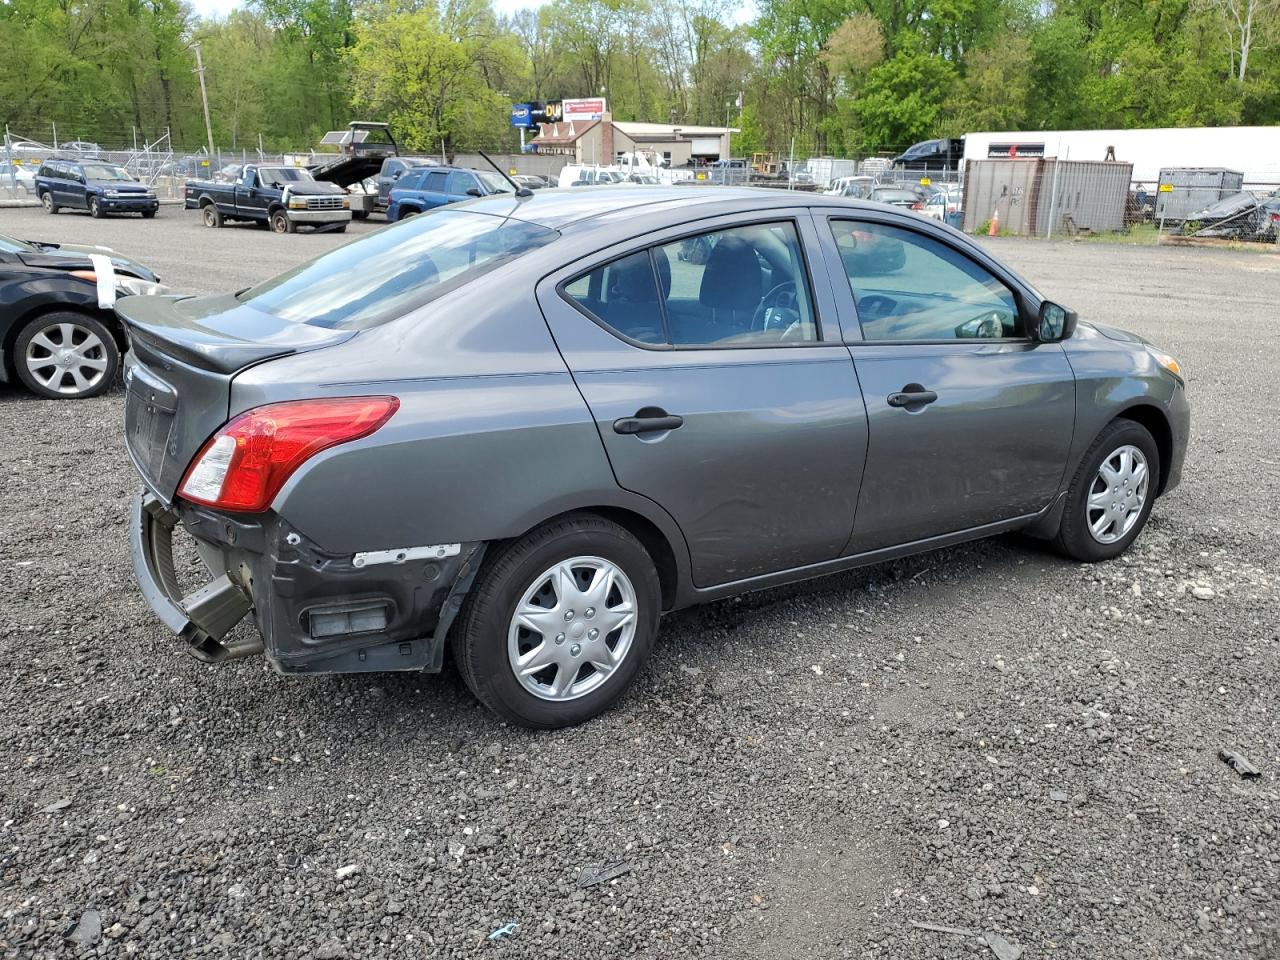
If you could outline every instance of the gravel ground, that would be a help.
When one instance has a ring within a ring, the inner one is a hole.
[[[1183,486],[1158,503],[1147,531],[1123,560],[1086,568],[1011,536],[670,616],[650,666],[618,709],[574,731],[539,735],[503,726],[473,702],[455,673],[285,680],[254,659],[210,669],[181,653],[135,592],[126,549],[127,499],[137,485],[120,443],[121,392],[83,403],[48,403],[0,389],[0,594],[3,712],[0,716],[0,955],[12,959],[98,956],[282,958],[520,957],[937,958],[990,956],[1124,958],[1280,957],[1280,632],[1280,422],[1267,393],[1279,368],[1280,256],[1002,240],[991,244],[1041,288],[1090,317],[1137,330],[1179,357],[1189,374],[1196,421]],[[339,236],[275,236],[247,227],[208,232],[189,214],[167,207],[154,223],[0,210],[0,233],[107,244],[150,263],[175,287],[207,292],[244,286],[343,241]],[[583,867],[625,859],[631,872],[586,890],[577,885]],[[1221,747],[1241,750],[1262,772],[1245,780],[1217,757]],[[1003,941],[918,929],[911,920],[993,933]],[[505,940],[485,937],[509,921],[520,928]]]

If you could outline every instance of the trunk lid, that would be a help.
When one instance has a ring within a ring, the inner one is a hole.
[[[169,504],[189,464],[206,440],[229,419],[231,384],[236,374],[252,365],[278,357],[341,343],[355,334],[351,331],[338,331],[283,319],[238,302],[232,294],[202,298],[157,296],[122,298],[114,308],[128,330],[131,348],[126,357],[126,442],[131,458],[149,489]]]

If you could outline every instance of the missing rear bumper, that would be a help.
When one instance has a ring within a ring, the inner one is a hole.
[[[134,572],[145,598],[169,629],[184,640],[193,656],[210,663],[263,653],[264,645],[260,638],[224,644],[223,639],[252,609],[250,598],[225,573],[189,594],[183,595],[173,560],[173,534],[180,518],[153,495],[143,492],[135,498],[131,514],[131,548]]]
[[[357,564],[353,555],[337,556],[323,552],[274,514],[252,517],[230,516],[179,502],[172,509],[145,491],[133,503],[131,530],[134,570],[145,598],[169,629],[185,640],[192,655],[211,663],[262,653],[280,673],[319,673],[441,669],[444,639],[474,579],[484,552],[484,543],[466,543],[400,550],[360,555],[367,562]],[[174,565],[173,533],[179,524],[194,538],[213,579],[195,591],[184,594]],[[251,612],[258,629],[251,638],[226,640],[235,626]]]

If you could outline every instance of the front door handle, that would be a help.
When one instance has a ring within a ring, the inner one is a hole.
[[[660,407],[647,407],[638,411],[634,416],[622,418],[614,421],[613,428],[616,433],[623,435],[633,435],[673,430],[682,426],[684,419],[677,415],[669,415]]]
[[[935,402],[938,398],[937,392],[925,389],[921,384],[911,383],[904,386],[901,391],[889,394],[887,400],[888,406],[901,408],[920,407]]]

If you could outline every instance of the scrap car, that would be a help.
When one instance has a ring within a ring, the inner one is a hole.
[[[128,340],[112,306],[117,296],[153,295],[164,291],[157,276],[147,267],[106,248],[23,240],[0,235],[0,382],[18,381],[38,396],[59,399],[83,399],[101,394],[110,387],[117,375]]]
[[[242,292],[202,297],[126,297],[115,307],[130,331],[124,437],[143,488],[133,505],[130,538],[135,573],[148,604],[194,656],[209,663],[262,655],[282,674],[442,669],[446,645],[473,694],[508,721],[547,729],[585,721],[618,700],[642,668],[666,611],[1015,530],[1050,540],[1066,555],[1086,563],[1119,557],[1139,536],[1158,498],[1179,484],[1191,414],[1176,360],[1133,334],[1079,320],[966,236],[899,207],[827,196],[736,188],[702,191],[657,186],[500,194],[444,207],[388,227]],[[186,584],[173,562],[175,536],[194,538],[208,580]]]
[[[184,191],[184,204],[187,209],[199,210],[205,227],[218,228],[235,221],[259,222],[278,234],[293,233],[301,226],[341,233],[351,221],[351,199],[343,188],[334,183],[316,181],[308,170],[299,167],[245,165],[240,172],[238,181],[231,183],[201,180],[187,181]]]

